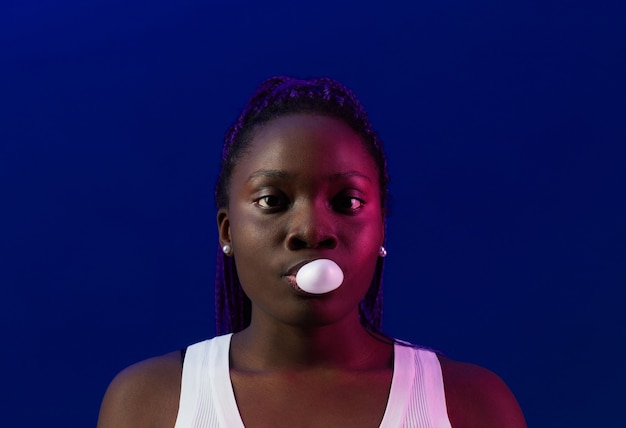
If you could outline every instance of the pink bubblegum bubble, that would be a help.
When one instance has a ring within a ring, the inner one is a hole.
[[[327,259],[317,259],[301,267],[297,273],[296,278],[296,282],[298,286],[307,293],[316,294],[322,294],[330,292],[336,289],[342,284],[344,277],[342,270],[334,261]]]

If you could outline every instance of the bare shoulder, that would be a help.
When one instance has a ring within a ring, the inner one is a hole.
[[[452,426],[464,428],[475,427],[488,427],[525,428],[526,424],[523,414],[513,394],[501,378],[494,373],[482,367],[473,364],[456,361],[439,355],[444,382],[448,412]]]
[[[182,368],[180,352],[174,352],[137,363],[125,369],[116,376],[108,387],[102,402],[97,427],[102,428],[151,427],[149,428],[164,427],[172,428],[175,423],[179,403]]]

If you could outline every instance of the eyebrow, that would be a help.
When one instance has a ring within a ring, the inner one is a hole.
[[[292,177],[292,175],[283,170],[265,169],[261,169],[254,172],[247,178],[247,182],[257,178],[263,178],[286,179]],[[347,178],[358,177],[366,180],[370,182],[372,181],[368,176],[362,173],[357,171],[352,170],[329,175],[326,177],[327,181],[336,181]]]
[[[328,177],[329,181],[335,181],[348,178],[357,177],[362,178],[370,182],[371,182],[371,178],[362,173],[357,171],[351,170],[353,171],[348,171],[335,174],[332,175]]]
[[[248,177],[246,181],[248,182],[254,179],[259,178],[279,178],[283,179],[289,177],[289,175],[286,171],[278,170],[261,169],[254,172]]]

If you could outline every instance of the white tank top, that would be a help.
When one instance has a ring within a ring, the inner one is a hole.
[[[184,358],[180,402],[175,428],[244,428],[236,403],[229,372],[229,353],[231,334],[227,334],[189,346]],[[447,413],[441,367],[436,354],[429,350],[394,344],[394,363],[391,387],[386,409],[380,428],[451,428]]]

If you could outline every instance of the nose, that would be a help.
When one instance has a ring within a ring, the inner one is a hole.
[[[335,232],[335,225],[333,221],[332,214],[328,208],[321,203],[310,202],[298,204],[292,208],[292,214],[289,225],[289,229],[286,238],[286,245],[289,250],[312,249],[334,249],[337,245],[337,238]]]

